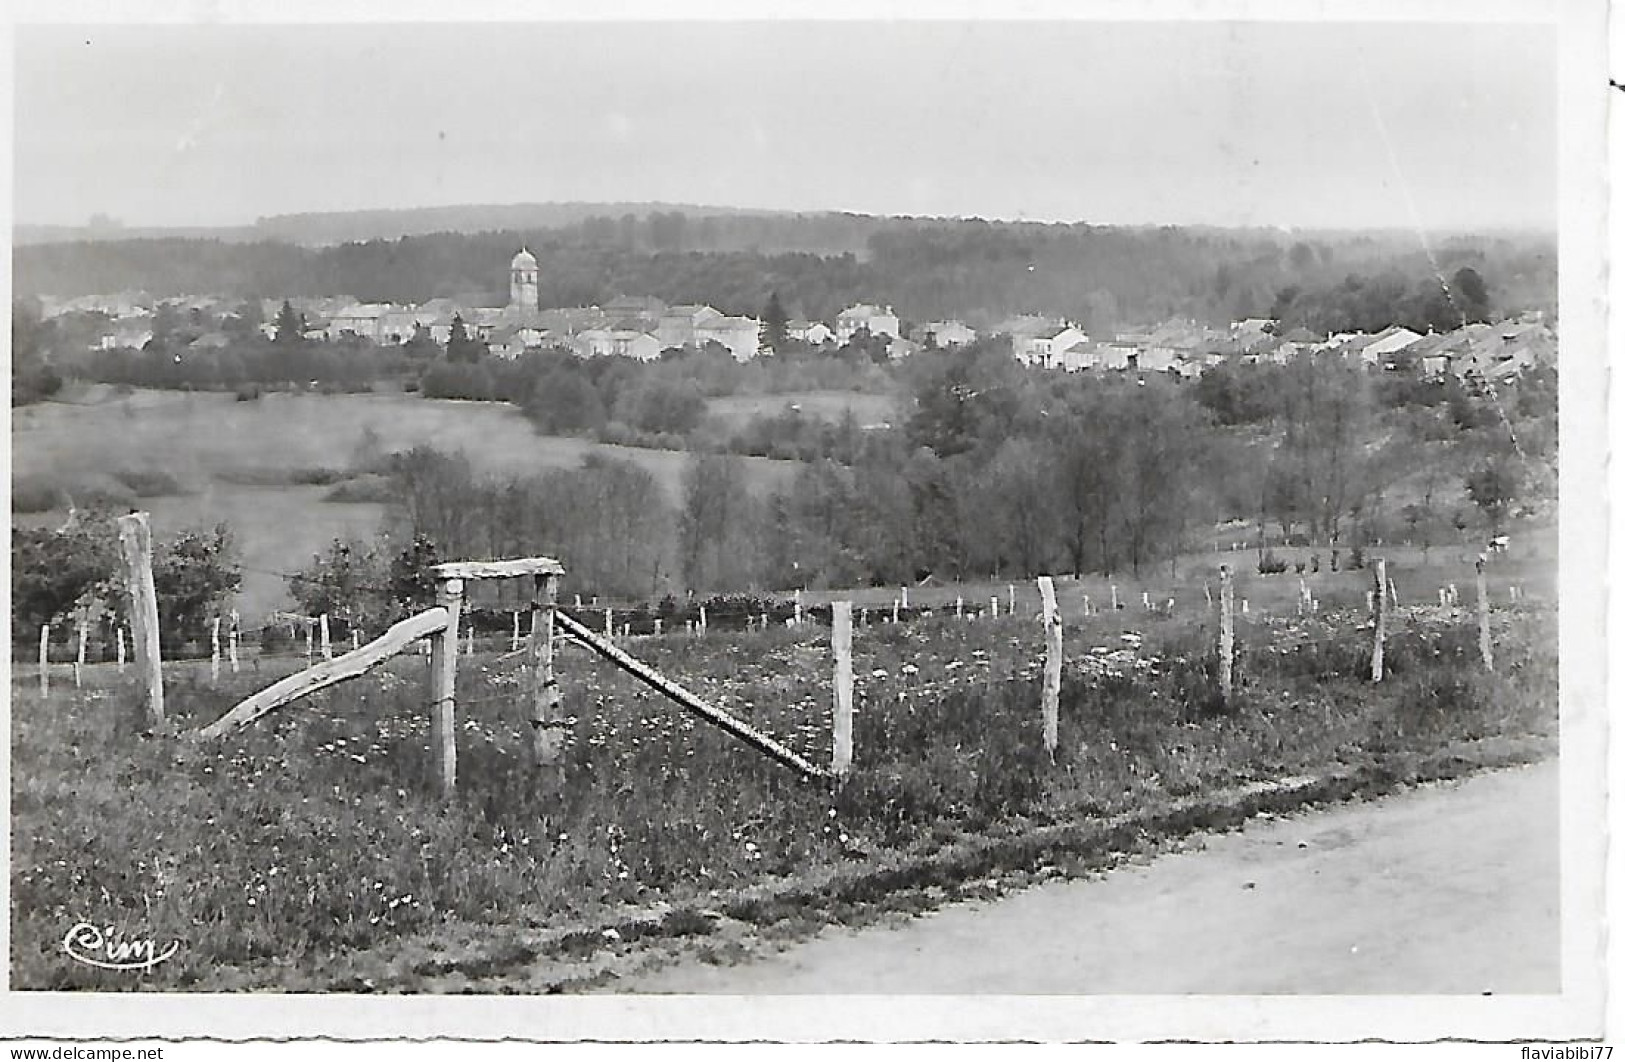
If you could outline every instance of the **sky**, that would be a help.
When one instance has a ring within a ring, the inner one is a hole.
[[[977,21],[717,21],[276,25],[16,26],[14,35],[13,216],[17,223],[82,225],[99,212],[129,225],[237,225],[279,213],[480,203],[622,201],[1125,224],[1188,224],[1446,229],[1557,227],[1557,35],[1550,26],[1460,23]]]

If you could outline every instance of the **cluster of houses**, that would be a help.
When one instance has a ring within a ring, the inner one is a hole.
[[[1190,379],[1219,364],[1286,363],[1302,355],[1331,352],[1369,367],[1441,377],[1447,374],[1491,382],[1512,378],[1535,365],[1556,363],[1557,336],[1542,314],[1534,311],[1496,324],[1474,323],[1449,332],[1423,334],[1395,325],[1376,333],[1338,333],[1323,337],[1300,327],[1282,331],[1273,319],[1251,318],[1222,329],[1191,322],[1168,322],[1151,330],[1092,337],[1070,322],[1039,317],[1016,317],[1001,323],[994,330],[1010,336],[1013,356],[1023,364],[1072,372],[1089,370],[1163,372]]]
[[[1285,363],[1310,352],[1333,351],[1365,365],[1435,376],[1448,373],[1497,383],[1538,364],[1556,363],[1556,335],[1538,312],[1493,324],[1471,324],[1450,332],[1422,334],[1396,325],[1375,334],[1347,333],[1321,336],[1300,328],[1281,331],[1275,321],[1253,317],[1223,329],[1188,321],[1170,321],[1150,330],[1092,336],[1065,318],[1014,316],[984,331],[1009,337],[1013,356],[1023,365],[1058,370],[1158,372],[1189,380],[1213,365],[1262,362]],[[718,345],[742,363],[763,354],[761,321],[747,316],[729,316],[707,305],[670,305],[651,297],[621,297],[603,306],[541,309],[536,258],[523,248],[510,263],[508,305],[498,307],[473,306],[472,300],[438,298],[422,304],[362,303],[347,299],[292,300],[310,339],[353,339],[381,345],[403,344],[423,335],[444,346],[458,323],[496,357],[513,358],[533,349],[564,348],[583,358],[613,356],[651,362],[670,349]],[[814,347],[844,345],[861,335],[882,344],[892,360],[973,343],[980,333],[958,320],[933,321],[906,327],[892,308],[859,303],[842,311],[833,322],[789,320],[787,336]],[[97,344],[103,349],[141,349],[152,337],[153,301],[140,295],[124,294],[45,302],[47,316],[93,310],[108,319]],[[226,300],[200,297],[166,302],[194,320],[215,322],[189,342],[195,348],[224,347],[232,341],[220,328],[241,309]],[[282,302],[268,299],[260,305],[260,327],[269,337]]]

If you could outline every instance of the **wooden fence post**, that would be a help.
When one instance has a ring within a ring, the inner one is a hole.
[[[362,641],[362,635],[359,627],[353,626],[350,629],[352,647],[352,651],[359,649]]]
[[[328,615],[324,612],[319,618],[321,651],[324,661],[333,659],[330,637]]]
[[[120,624],[116,629],[117,655],[117,669],[119,673],[123,674],[126,664],[126,651],[125,628]]]
[[[239,671],[239,657],[238,653],[239,643],[240,619],[239,613],[234,609],[231,614],[231,624],[228,634],[228,657],[232,673],[236,675]]]
[[[797,627],[801,626],[803,619],[803,601],[802,590],[797,588],[794,593],[794,623]]]
[[[1114,583],[1111,587],[1111,606],[1114,611],[1119,608],[1119,599],[1117,586]]]
[[[1220,585],[1219,674],[1221,695],[1226,705],[1231,702],[1233,693],[1234,635],[1234,589],[1232,572],[1228,564],[1222,564],[1219,569]]]
[[[49,637],[50,627],[48,623],[41,627],[39,646],[39,690],[42,698],[49,695],[49,675],[48,671]]]
[[[1485,568],[1486,556],[1481,553],[1476,562],[1476,586],[1480,652],[1486,671],[1493,671],[1493,659],[1490,624],[1490,609]]]
[[[539,767],[556,765],[562,755],[566,724],[562,716],[562,701],[555,673],[554,623],[557,597],[557,577],[552,575],[534,576],[531,608],[530,663],[530,722],[532,726],[534,760]]]
[[[131,623],[137,669],[145,690],[146,713],[144,721],[153,730],[162,728],[165,722],[161,665],[158,610],[151,565],[151,538],[148,513],[131,513],[117,520],[131,606]]]
[[[1062,672],[1063,636],[1061,619],[1051,576],[1042,576],[1037,581],[1043,604],[1043,623],[1046,639],[1046,652],[1041,705],[1042,709],[1045,747],[1053,764],[1058,741],[1058,706]]]
[[[852,602],[840,601],[832,604],[832,647],[835,665],[834,683],[832,772],[838,780],[844,780],[849,774],[853,756],[853,668],[851,654],[852,628]]]
[[[510,652],[514,652],[519,649],[520,641],[520,614],[517,608],[513,614],[513,626],[510,647]]]
[[[999,601],[997,595],[990,597],[990,618],[994,619],[998,619]]]
[[[892,603],[891,622],[895,625],[899,620],[899,601],[895,597]]]
[[[305,625],[305,655],[307,662],[307,666],[312,662],[314,655],[314,622],[307,618]]]
[[[1372,682],[1380,682],[1383,677],[1384,659],[1383,659],[1388,607],[1388,589],[1390,585],[1386,575],[1386,560],[1380,558],[1375,560],[1373,568],[1375,607],[1371,672]]]
[[[218,683],[220,664],[220,618],[217,614],[212,620],[211,625],[211,683]]]
[[[956,619],[963,619],[963,600],[962,595],[956,595],[955,610]]]
[[[905,585],[901,587],[901,606],[905,611],[909,606],[909,587]]]
[[[659,636],[662,634],[663,622],[661,618],[657,617],[653,621],[653,632],[655,636]],[[797,622],[799,625],[799,617]]]
[[[1014,616],[1016,609],[1015,588],[1013,584],[1007,584],[1007,595],[1008,605],[1007,614]]]
[[[705,635],[707,624],[707,617],[706,606],[702,605],[699,607],[698,626],[698,634]]]
[[[463,599],[463,579],[452,578],[437,580],[437,606],[446,609],[448,620],[446,628],[435,637],[431,657],[432,733],[431,750],[436,763],[443,797],[449,799],[454,795],[456,782],[456,729],[455,686],[458,652],[458,628]]]
[[[86,659],[86,654],[88,627],[86,623],[81,619],[77,626],[77,652],[74,667],[74,679],[76,689],[82,687],[82,672]]]
[[[605,635],[607,639],[613,640],[614,636],[613,615],[613,608],[606,607],[605,614],[604,627]]]

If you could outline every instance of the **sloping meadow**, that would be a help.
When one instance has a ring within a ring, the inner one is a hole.
[[[15,989],[223,990],[319,984],[324,962],[457,927],[474,935],[507,927],[569,927],[623,906],[702,900],[847,865],[925,854],[971,835],[999,834],[1131,809],[1151,799],[1435,750],[1461,739],[1556,732],[1556,613],[1532,607],[1496,612],[1496,672],[1484,672],[1470,615],[1433,608],[1400,611],[1388,636],[1385,681],[1370,683],[1370,629],[1354,614],[1239,622],[1235,698],[1221,702],[1211,621],[1122,612],[1085,617],[1068,629],[1056,756],[1044,752],[1039,707],[1043,634],[1030,619],[936,619],[858,627],[854,640],[857,699],[854,772],[844,787],[798,778],[569,643],[558,654],[563,693],[574,723],[560,768],[530,765],[521,654],[480,653],[464,661],[459,678],[459,794],[448,804],[437,796],[430,754],[426,662],[411,658],[291,706],[216,744],[119,732],[134,685],[105,666],[45,701],[20,681],[13,687],[12,984]],[[696,693],[822,765],[831,757],[830,632],[811,625],[758,632],[636,639],[629,649]],[[169,714],[183,729],[205,724],[295,664],[267,664],[211,685],[205,670],[167,674]],[[97,927],[102,939],[178,945],[172,957],[143,971],[101,969],[69,954],[66,938],[80,925]]]

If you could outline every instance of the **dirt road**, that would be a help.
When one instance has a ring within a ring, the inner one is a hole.
[[[1559,991],[1558,764],[1548,761],[1285,819],[1255,820],[1240,832],[1210,837],[1197,848],[1114,870],[1099,880],[1048,883],[996,901],[955,905],[894,927],[835,929],[757,962],[725,967],[686,963],[617,984],[614,991],[749,994],[889,993],[1130,994],[1546,993]]]

